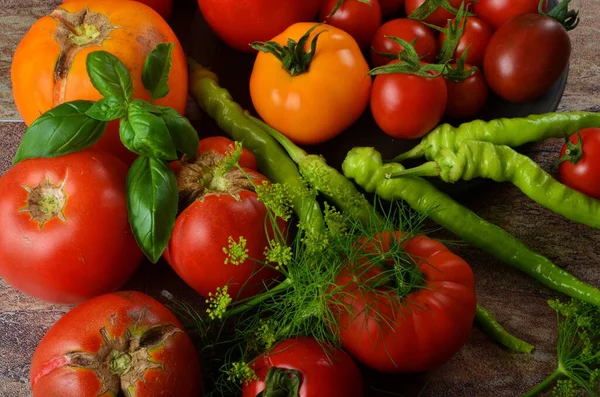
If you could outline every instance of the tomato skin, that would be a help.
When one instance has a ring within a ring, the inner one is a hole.
[[[560,179],[564,184],[593,198],[600,199],[600,128],[587,128],[580,131],[582,142],[582,158],[574,165],[568,160],[561,162],[558,167]],[[576,144],[580,141],[577,134],[573,134],[570,138],[571,143]],[[567,147],[564,143],[559,156],[562,157],[566,154]]]
[[[143,86],[141,76],[146,56],[158,43],[169,42],[175,43],[172,55],[172,67],[169,76],[169,94],[165,97],[157,100],[155,104],[172,107],[181,114],[185,112],[187,101],[188,83],[186,58],[178,39],[165,20],[147,6],[135,1],[86,0],[69,2],[58,7],[71,13],[80,12],[85,9],[106,16],[112,25],[116,27],[100,45],[93,45],[80,49],[76,52],[63,81],[67,82],[63,88],[56,80],[57,59],[61,58],[61,50],[56,38],[58,23],[52,16],[45,16],[34,23],[17,47],[11,64],[11,77],[15,104],[25,123],[29,125],[43,113],[60,103],[76,100],[99,100],[102,96],[92,85],[86,70],[86,57],[90,52],[104,50],[118,57],[127,67],[131,73],[133,81],[133,98],[150,100],[150,95]],[[114,154],[130,165],[135,160],[136,155],[128,151],[122,144],[119,137],[119,121],[111,121],[104,135],[94,148]]]
[[[475,17],[467,17],[465,29],[459,41],[453,56],[454,59],[459,59],[468,48],[469,48],[465,63],[479,67],[483,66],[484,55],[488,44],[493,34],[492,30],[481,20]],[[446,34],[442,33],[438,36],[438,46],[441,47],[443,42],[446,40]],[[456,23],[454,19],[452,23]]]
[[[162,343],[148,351],[148,359],[163,366],[163,369],[151,369],[146,371],[142,380],[135,381],[135,390],[130,392],[137,397],[151,397],[159,395],[167,397],[195,397],[200,395],[200,366],[197,354],[191,340],[178,320],[166,307],[151,297],[140,292],[126,291],[103,295],[85,302],[68,312],[51,327],[42,339],[34,353],[30,370],[30,381],[34,397],[45,397],[59,395],[63,397],[87,397],[98,396],[107,397],[117,394],[105,393],[99,394],[102,386],[98,378],[92,370],[67,366],[67,354],[74,352],[97,354],[103,345],[107,344],[101,335],[101,328],[112,338],[124,338],[128,330],[133,337],[139,336],[151,329],[161,326],[170,326],[175,328],[173,334]]]
[[[250,1],[228,0],[198,0],[199,7],[205,19],[209,25],[226,44],[239,51],[246,52],[255,52],[249,45],[256,41],[267,41],[279,34],[291,25],[300,22],[308,22],[313,21],[319,9],[320,0],[254,0]]]
[[[537,14],[522,14],[512,19],[497,30],[492,37],[488,45],[484,58],[484,74],[491,89],[506,100],[518,103],[531,101],[545,94],[562,75],[567,66],[571,51],[571,43],[567,32],[559,22],[552,18]]]
[[[519,15],[530,13],[538,13],[539,0],[522,0],[518,1],[508,0],[479,0],[473,3],[472,8],[474,13],[494,30],[496,30],[511,19]],[[545,1],[543,9],[546,9],[547,5],[547,1]]]
[[[401,45],[385,36],[394,36],[409,42],[409,43],[416,39],[414,47],[418,54],[424,62],[431,63],[435,63],[438,50],[438,45],[433,30],[422,23],[418,21],[406,18],[399,18],[387,22],[378,29],[373,38],[370,55],[374,67],[381,66],[391,62],[390,59],[379,55],[376,53],[398,53],[403,50]]]
[[[141,262],[143,255],[134,238],[128,221],[125,184],[127,172],[127,166],[113,156],[105,153],[87,150],[51,159],[32,159],[19,162],[0,178],[0,274],[9,284],[27,294],[46,301],[63,304],[74,304],[121,287],[131,276]],[[66,221],[53,217],[40,226],[25,209],[30,194],[24,187],[34,188],[47,180],[54,186],[65,185],[62,189],[67,198],[62,213]]]
[[[269,368],[274,367],[286,369],[294,369],[300,371],[302,375],[302,381],[298,397],[363,397],[362,375],[351,357],[341,349],[326,352],[323,348],[315,339],[303,337],[284,340],[251,364],[260,380],[251,382],[243,387],[242,397],[257,397],[265,388],[265,379]]]
[[[361,289],[356,281],[356,277],[366,279],[374,275],[361,268],[353,274],[353,269],[348,269],[340,274],[336,282],[344,290],[338,297],[346,309],[333,308],[339,327],[342,346],[359,361],[376,370],[387,373],[424,372],[440,366],[456,354],[469,338],[476,309],[476,302],[473,273],[469,265],[462,259],[448,250],[444,245],[425,236],[418,236],[404,243],[405,252],[413,257],[419,269],[423,272],[426,282],[424,288],[419,288],[401,300],[391,291],[383,293],[379,290],[372,291]],[[389,251],[390,233],[383,233],[378,236]]]
[[[453,19],[455,15],[451,12],[439,7],[428,17],[423,21],[440,27],[446,25],[448,19]],[[426,0],[405,0],[405,11],[407,16],[410,16],[410,14],[422,5]],[[449,3],[457,10],[463,2],[463,0],[449,0]],[[465,7],[471,4],[472,0],[465,0]]]
[[[347,33],[332,26],[320,26],[313,31],[307,43],[307,51],[314,35],[324,31],[319,37],[314,58],[307,72],[291,77],[274,55],[261,52],[257,55],[250,79],[250,88],[251,98],[255,108],[264,121],[298,144],[317,144],[330,140],[355,122],[362,115],[368,104],[372,78],[368,75],[369,67],[354,39]],[[284,46],[290,38],[298,41],[315,23],[300,23],[291,26],[272,40]]]
[[[339,0],[323,0],[319,12],[319,20],[343,30],[351,35],[357,42],[361,49],[367,49],[371,43],[372,39],[382,22],[382,12],[378,0],[370,0],[370,4],[363,3],[357,0],[344,0],[341,6],[331,17],[326,18],[334,9]]]
[[[455,82],[448,79],[445,80],[447,85],[448,93],[448,102],[446,110],[446,115],[457,119],[466,119],[474,117],[484,106],[487,99],[489,90],[481,70],[475,69],[470,76],[460,82]],[[465,65],[466,70],[472,69],[470,65]]]
[[[168,19],[172,13],[173,5],[173,0],[134,0],[147,5],[153,9],[161,15],[164,19]],[[63,0],[63,3],[67,3],[76,1],[80,0]]]
[[[377,75],[374,82],[371,97],[371,110],[376,123],[384,132],[393,137],[401,139],[414,139],[422,137],[433,129],[439,122],[443,116],[447,105],[448,97],[446,84],[441,76],[430,78],[406,74],[397,73],[395,74],[385,74]]]
[[[404,6],[404,0],[379,0],[379,1],[383,16],[391,16],[399,12]]]

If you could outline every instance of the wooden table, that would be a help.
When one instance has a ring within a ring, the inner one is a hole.
[[[420,396],[493,396],[500,397],[517,396],[530,389],[552,371],[555,360],[555,316],[546,304],[547,299],[558,296],[526,276],[494,260],[476,249],[464,246],[453,248],[473,266],[477,279],[477,290],[480,302],[490,309],[506,327],[538,348],[532,356],[512,354],[491,342],[481,331],[474,329],[469,343],[446,365],[435,372]],[[481,216],[503,228],[532,248],[587,282],[600,288],[600,232],[568,221],[538,206],[509,184],[492,184],[464,198],[463,202]],[[48,328],[71,307],[47,304],[19,293],[0,279],[0,397],[20,397],[30,395],[28,383],[30,359],[37,344]],[[33,22],[53,9],[58,0],[0,0],[0,151],[0,174],[6,171],[24,129],[12,102],[9,74],[11,57],[18,42]],[[597,96],[600,92],[600,53],[597,49],[597,40],[600,33],[600,3],[596,0],[572,0],[573,7],[581,10],[581,24],[571,35],[573,50],[568,84],[559,111],[580,110],[600,111]],[[186,296],[192,292],[164,266],[142,268],[126,288],[142,289],[156,297],[164,287],[164,279],[169,279],[169,288]],[[550,172],[560,146],[561,140],[549,140],[532,147],[531,156]]]

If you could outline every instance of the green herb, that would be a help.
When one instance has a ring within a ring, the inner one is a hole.
[[[94,51],[87,56],[86,61],[86,69],[93,86],[105,97],[117,97],[127,102],[131,100],[133,92],[133,87],[132,78],[128,69],[117,57],[105,51]]]
[[[151,94],[151,101],[165,97],[169,93],[168,76],[171,69],[171,55],[174,46],[173,43],[160,43],[148,56],[145,61],[144,68],[142,74],[142,79],[144,86]]]

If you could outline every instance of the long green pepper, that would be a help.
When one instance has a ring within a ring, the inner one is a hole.
[[[402,165],[395,163],[383,164],[381,154],[372,148],[354,148],[348,154],[342,165],[344,175],[355,181],[368,192],[374,193],[386,200],[403,200],[419,213],[427,213],[430,218],[468,243],[484,251],[527,274],[549,287],[571,297],[600,306],[600,290],[583,282],[559,267],[543,256],[532,251],[517,239],[502,229],[484,220],[437,189],[422,178],[390,178],[390,175],[397,174],[405,169]]]
[[[392,178],[401,177],[417,177],[438,176],[445,182],[454,183],[460,180],[470,180],[474,178],[488,178],[498,182],[511,182],[529,197],[541,205],[571,220],[596,228],[600,229],[600,200],[592,198],[557,181],[529,157],[519,153],[510,147],[481,141],[465,140],[458,147],[456,151],[446,148],[441,149],[434,157],[432,161],[411,169],[403,170],[391,175]]]
[[[585,128],[600,127],[600,113],[576,111],[577,112],[561,112],[533,115],[523,118],[502,118],[489,121],[476,120],[464,123],[457,127],[447,124],[440,125],[423,138],[419,144],[409,151],[396,157],[391,161],[398,162],[412,158],[418,158],[424,156],[429,160],[433,159],[441,149],[446,148],[457,151],[461,143],[467,140],[475,140],[513,147],[517,147],[527,143],[540,141],[550,138],[563,138]]]

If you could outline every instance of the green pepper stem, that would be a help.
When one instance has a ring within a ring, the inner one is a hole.
[[[388,179],[392,179],[404,177],[436,177],[440,175],[441,171],[439,166],[436,162],[432,161],[418,166],[413,168],[406,169],[392,173],[387,174],[386,176]]]
[[[266,132],[278,142],[285,150],[294,162],[298,164],[307,157],[307,153],[302,149],[294,144],[291,140],[278,131],[261,120],[247,113],[248,120]]]
[[[541,392],[542,391],[548,388],[558,377],[563,375],[563,373],[560,369],[556,369],[553,373],[531,390],[524,394],[522,397],[531,397],[535,396]]]
[[[265,292],[255,296],[245,301],[240,301],[240,304],[225,313],[225,317],[229,317],[237,315],[255,307],[257,305],[269,298],[285,291],[291,287],[293,283],[290,278],[287,278],[279,284],[273,288]]]
[[[405,160],[412,159],[414,159],[422,157],[425,155],[425,151],[424,147],[422,143],[420,143],[413,148],[408,151],[396,156],[390,160],[385,160],[386,163],[390,162],[399,163]]]
[[[531,354],[534,350],[534,346],[509,333],[504,327],[495,320],[491,313],[478,303],[475,320],[475,325],[488,335],[496,342],[506,347],[510,350],[515,352]]]

